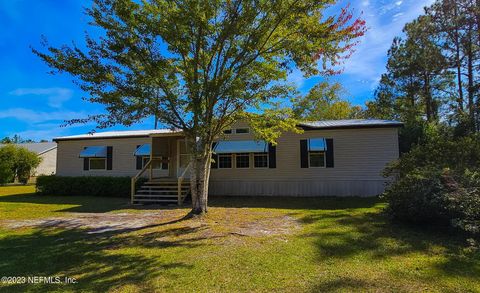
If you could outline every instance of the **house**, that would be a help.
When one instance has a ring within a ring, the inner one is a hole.
[[[361,120],[345,120],[306,122],[297,125],[305,131],[300,134],[286,131],[278,140],[275,146],[262,141],[256,141],[252,132],[247,123],[239,122],[224,131],[224,135],[215,143],[209,190],[210,195],[267,196],[375,196],[383,191],[386,178],[382,178],[382,171],[388,163],[398,158],[398,129],[403,124],[396,121],[359,119]],[[55,138],[58,146],[57,176],[132,176],[132,202],[171,201],[181,202],[188,192],[188,157],[182,132],[166,129],[154,130],[104,132]],[[140,176],[148,177],[148,181],[139,189],[133,185]]]
[[[33,171],[31,181],[35,181],[35,177],[41,175],[50,175],[56,173],[57,153],[57,144],[54,142],[41,142],[37,143],[20,143],[15,145],[21,147],[22,147],[27,149],[32,152],[36,153],[42,160],[38,167]]]

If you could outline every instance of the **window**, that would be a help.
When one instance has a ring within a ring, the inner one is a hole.
[[[268,154],[266,153],[254,153],[254,168],[267,168],[268,166]]]
[[[249,132],[249,128],[237,128],[235,132],[237,134],[248,134]]]
[[[104,158],[89,158],[89,169],[92,170],[106,170],[106,159]]]
[[[222,132],[225,134],[232,134],[233,130],[232,132],[232,129],[227,129]]]
[[[249,153],[240,153],[235,155],[236,159],[236,168],[249,168],[249,165],[250,157]]]
[[[232,168],[232,155],[230,154],[219,154],[218,157],[218,168]]]
[[[325,167],[325,152],[323,151],[310,151],[309,154],[309,166],[312,167]]]

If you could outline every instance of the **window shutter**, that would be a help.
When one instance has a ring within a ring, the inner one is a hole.
[[[107,170],[112,170],[112,163],[113,151],[113,147],[111,146],[107,146]]]
[[[141,156],[136,156],[136,170],[141,170],[143,166],[142,165],[143,157]],[[137,145],[136,148],[137,149],[142,145]]]
[[[213,169],[217,169],[218,167],[218,155],[214,153],[212,153],[212,159],[211,168]],[[217,144],[215,141],[212,145],[212,152],[215,148],[215,147]]]
[[[329,168],[333,168],[334,166],[334,152],[333,139],[326,139],[326,144],[327,148],[326,153],[326,167]]]
[[[276,168],[276,146],[275,146],[270,143],[268,145],[268,154],[269,164],[269,168]]]
[[[89,158],[83,158],[83,170],[88,171],[89,169]]]
[[[306,139],[302,140],[300,140],[300,154],[301,168],[308,168],[308,144]]]

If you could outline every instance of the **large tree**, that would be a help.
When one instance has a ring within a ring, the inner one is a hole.
[[[396,116],[386,118],[398,118],[407,122],[413,122],[418,120],[437,121],[440,117],[440,112],[451,98],[452,93],[449,89],[453,86],[452,76],[448,71],[448,64],[441,50],[437,44],[438,38],[434,32],[430,17],[426,16],[421,16],[404,27],[405,38],[395,38],[388,54],[387,71],[380,80],[380,84],[375,93],[375,101],[369,103],[370,113],[378,111]],[[389,112],[381,107],[393,107]]]
[[[364,112],[361,106],[356,105],[352,105],[349,101],[344,98],[345,92],[344,88],[338,82],[331,83],[328,81],[322,81],[314,86],[306,95],[297,97],[294,101],[293,106],[293,111],[296,117],[300,119],[309,121],[320,120],[358,119],[364,117]]]
[[[130,125],[153,114],[163,125],[182,130],[187,139],[190,155],[193,214],[206,213],[212,142],[224,129],[240,118],[249,120],[262,136],[271,141],[279,135],[281,128],[294,129],[295,119],[288,119],[288,110],[277,110],[278,101],[291,95],[292,89],[286,82],[287,73],[296,67],[306,75],[334,73],[339,62],[351,54],[354,45],[366,29],[362,19],[353,19],[351,11],[345,7],[337,15],[327,16],[324,10],[334,4],[335,0],[252,0],[248,1],[182,0],[173,1],[161,0],[94,0],[93,6],[85,11],[92,19],[92,24],[104,32],[99,39],[86,35],[86,50],[74,45],[55,47],[46,44],[47,51],[33,51],[56,71],[71,73],[78,84],[88,95],[87,100],[105,105],[106,113],[72,121],[76,122],[97,121],[99,128],[117,124]]]

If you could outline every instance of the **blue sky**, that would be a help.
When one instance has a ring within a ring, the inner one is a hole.
[[[83,94],[71,81],[69,75],[50,75],[48,67],[31,52],[30,46],[40,48],[41,35],[45,35],[53,45],[69,44],[73,41],[82,45],[84,32],[91,29],[87,26],[88,18],[83,13],[83,6],[88,5],[90,1],[68,0],[0,0],[0,138],[17,134],[23,137],[37,140],[89,132],[95,128],[95,124],[60,127],[64,120],[83,117],[92,113],[100,113],[104,110],[101,105],[95,105],[81,100]],[[386,55],[394,36],[400,35],[403,25],[421,14],[424,6],[431,4],[433,0],[363,0],[361,1],[349,1],[356,13],[362,12],[369,29],[354,54],[345,64],[343,73],[333,78],[341,83],[346,90],[346,96],[352,103],[362,105],[371,98],[380,76],[385,69]],[[300,72],[293,72],[289,77],[290,81],[296,84],[301,92],[307,92],[321,77],[303,78]],[[146,129],[154,127],[151,119],[135,125],[129,129]],[[347,1],[339,2],[339,7],[345,5]],[[125,129],[122,125],[111,129]]]

